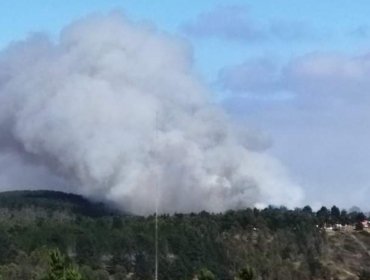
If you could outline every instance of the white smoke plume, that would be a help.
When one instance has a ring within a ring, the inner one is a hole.
[[[185,43],[169,35],[161,33],[148,25],[133,23],[116,13],[107,15],[93,15],[72,24],[62,31],[56,43],[42,35],[35,35],[24,41],[12,44],[0,53],[0,181],[2,189],[24,188],[28,186],[66,190],[114,202],[129,211],[140,214],[147,214],[154,210],[155,186],[158,181],[160,212],[216,211],[262,204],[296,206],[302,196],[301,189],[292,183],[280,163],[265,153],[253,148],[258,137],[242,132],[231,123],[221,108],[211,102],[209,92],[192,72],[191,53]]]

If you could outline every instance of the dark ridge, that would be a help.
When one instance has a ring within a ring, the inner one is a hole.
[[[91,217],[114,216],[112,215],[123,214],[118,210],[113,208],[108,205],[101,202],[94,202],[80,195],[58,191],[42,190],[20,190],[16,191],[8,191],[0,193],[0,208],[7,208],[11,210],[18,210],[29,207],[43,208],[52,211],[69,211],[72,213]]]

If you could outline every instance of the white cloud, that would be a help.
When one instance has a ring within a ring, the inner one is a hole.
[[[323,203],[338,204],[349,207],[355,204],[368,208],[365,197],[370,195],[370,178],[367,171],[370,161],[370,153],[368,147],[370,140],[370,112],[368,106],[370,102],[370,54],[348,55],[337,53],[312,53],[294,58],[284,65],[277,67],[262,67],[267,63],[258,64],[248,61],[242,64],[224,68],[220,83],[233,92],[225,102],[225,105],[231,113],[255,122],[263,129],[271,133],[274,143],[273,152],[287,164],[300,183],[305,186],[310,202],[319,200]],[[292,98],[288,99],[266,98],[266,92],[278,95],[282,92],[292,92]],[[256,72],[252,72],[255,66]],[[254,93],[253,98],[249,98]]]
[[[263,32],[256,27],[254,25],[250,19],[248,14],[248,10],[244,7],[238,6],[220,6],[209,12],[206,12],[199,14],[195,21],[183,25],[182,28],[187,34],[199,37],[219,37],[224,39],[239,40],[251,40],[262,39],[264,36]]]
[[[227,40],[244,42],[274,40],[286,41],[311,39],[315,37],[315,33],[311,27],[307,23],[299,21],[286,21],[277,19],[266,22],[258,21],[251,16],[247,7],[243,6],[219,6],[210,11],[201,13],[193,21],[186,23],[181,26],[182,31],[191,36],[202,38],[217,38]]]

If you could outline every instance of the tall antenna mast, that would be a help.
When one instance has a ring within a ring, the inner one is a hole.
[[[158,179],[159,173],[158,175],[158,170],[156,170],[155,179],[155,271],[154,280],[158,280],[158,199],[159,193],[158,195],[159,188],[158,183]],[[155,145],[157,145],[158,141],[158,112],[156,112],[155,121]],[[155,156],[157,155],[156,153]]]

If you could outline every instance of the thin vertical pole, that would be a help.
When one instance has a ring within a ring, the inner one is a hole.
[[[155,276],[155,280],[158,280],[158,179],[159,173],[158,175],[158,171],[156,168],[155,177]],[[155,145],[157,146],[158,142],[158,112],[156,112],[155,121]],[[157,147],[156,148],[155,150],[157,151]]]

